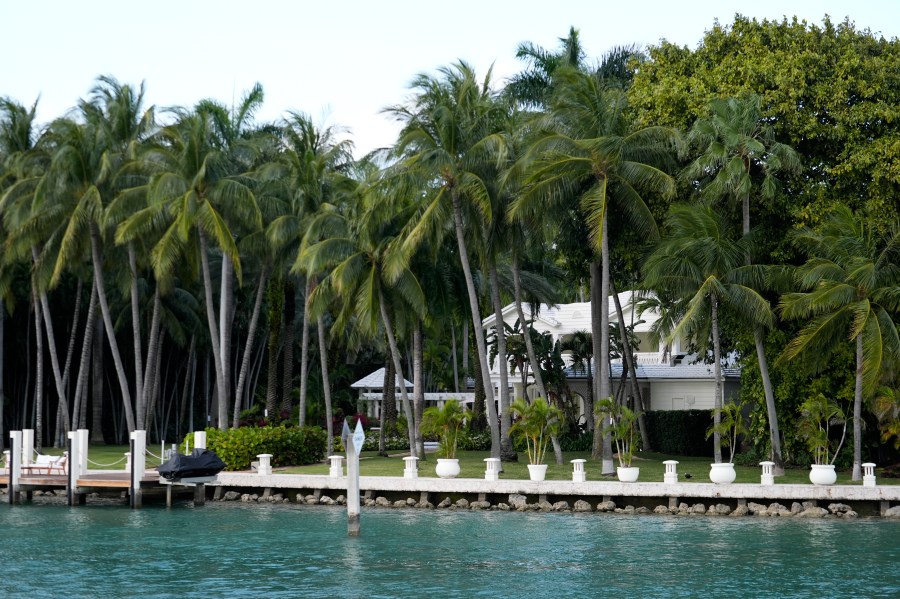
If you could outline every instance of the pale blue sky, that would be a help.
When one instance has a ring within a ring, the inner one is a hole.
[[[482,75],[493,62],[497,83],[522,68],[513,55],[518,42],[528,40],[552,49],[572,24],[579,28],[589,56],[599,56],[611,46],[632,43],[651,45],[663,39],[694,48],[715,19],[731,24],[735,11],[750,17],[777,19],[793,15],[819,25],[826,13],[838,22],[848,15],[858,28],[868,28],[889,38],[900,36],[900,3],[895,0],[849,2],[845,0],[728,2],[703,0],[686,2],[536,1],[456,0],[452,2],[335,0],[311,3],[297,1],[157,0],[146,2],[127,0],[0,0],[0,18],[4,25],[0,41],[0,92],[29,105],[40,93],[39,120],[46,121],[61,114],[86,94],[98,74],[110,74],[125,82],[146,81],[148,101],[158,106],[191,105],[203,97],[213,97],[229,103],[258,80],[265,87],[266,105],[259,117],[274,120],[290,108],[310,113],[319,123],[350,127],[359,153],[393,142],[397,128],[378,110],[401,101],[413,76],[461,58],[471,62]]]

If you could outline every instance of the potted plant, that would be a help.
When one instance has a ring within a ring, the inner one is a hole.
[[[807,441],[807,445],[813,457],[814,462],[811,466],[810,481],[817,485],[831,485],[836,481],[836,474],[834,468],[834,462],[842,446],[846,436],[846,416],[837,402],[821,393],[807,399],[800,407],[800,417],[798,425],[798,434]],[[835,425],[842,425],[842,432],[839,441],[832,452],[833,443],[830,437],[830,428]]]
[[[720,421],[718,425],[712,425],[707,431],[707,439],[717,432],[721,437],[721,444],[729,448],[730,452],[729,462],[715,463],[711,464],[711,468],[709,476],[712,482],[720,484],[729,484],[735,480],[736,474],[733,463],[736,450],[738,437],[748,431],[744,422],[742,410],[742,402],[738,399],[724,405],[720,410]]]
[[[443,406],[430,407],[424,411],[421,425],[421,429],[424,434],[433,434],[439,438],[438,455],[443,457],[437,458],[436,473],[440,478],[453,478],[459,475],[460,469],[458,459],[456,458],[457,444],[459,433],[466,423],[466,412],[456,399],[446,400]]]
[[[544,398],[540,397],[529,403],[520,397],[510,407],[510,412],[516,420],[510,429],[510,435],[525,440],[529,463],[528,467],[531,480],[540,481],[545,479],[547,466],[543,461],[552,436],[558,434],[563,417],[561,410],[557,407],[549,404]]]
[[[609,431],[615,444],[619,463],[616,474],[621,482],[635,482],[638,478],[640,468],[631,466],[638,440],[636,426],[637,418],[635,413],[626,406],[618,403],[611,397],[598,402],[597,411],[601,418],[604,428]]]

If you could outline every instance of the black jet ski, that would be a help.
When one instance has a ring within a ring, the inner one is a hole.
[[[215,476],[227,466],[214,452],[206,449],[195,448],[190,455],[177,454],[156,469],[162,477],[168,480]]]

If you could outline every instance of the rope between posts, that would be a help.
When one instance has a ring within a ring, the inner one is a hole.
[[[155,459],[162,461],[163,459],[162,457],[155,454],[147,449],[145,449],[145,455],[149,455]]]
[[[126,460],[126,458],[124,457],[112,463],[108,464],[103,464],[92,461],[93,460],[88,459],[88,463],[95,466],[104,467],[109,467],[114,466]]]

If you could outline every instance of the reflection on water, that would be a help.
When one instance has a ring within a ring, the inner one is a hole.
[[[339,508],[211,503],[199,509],[185,504],[169,510],[151,505],[136,511],[123,506],[0,506],[0,560],[4,565],[0,596],[69,597],[232,597],[255,596],[290,597],[420,597],[699,596],[900,596],[900,522],[751,518],[681,517],[364,509],[360,538],[346,537],[346,513]]]

